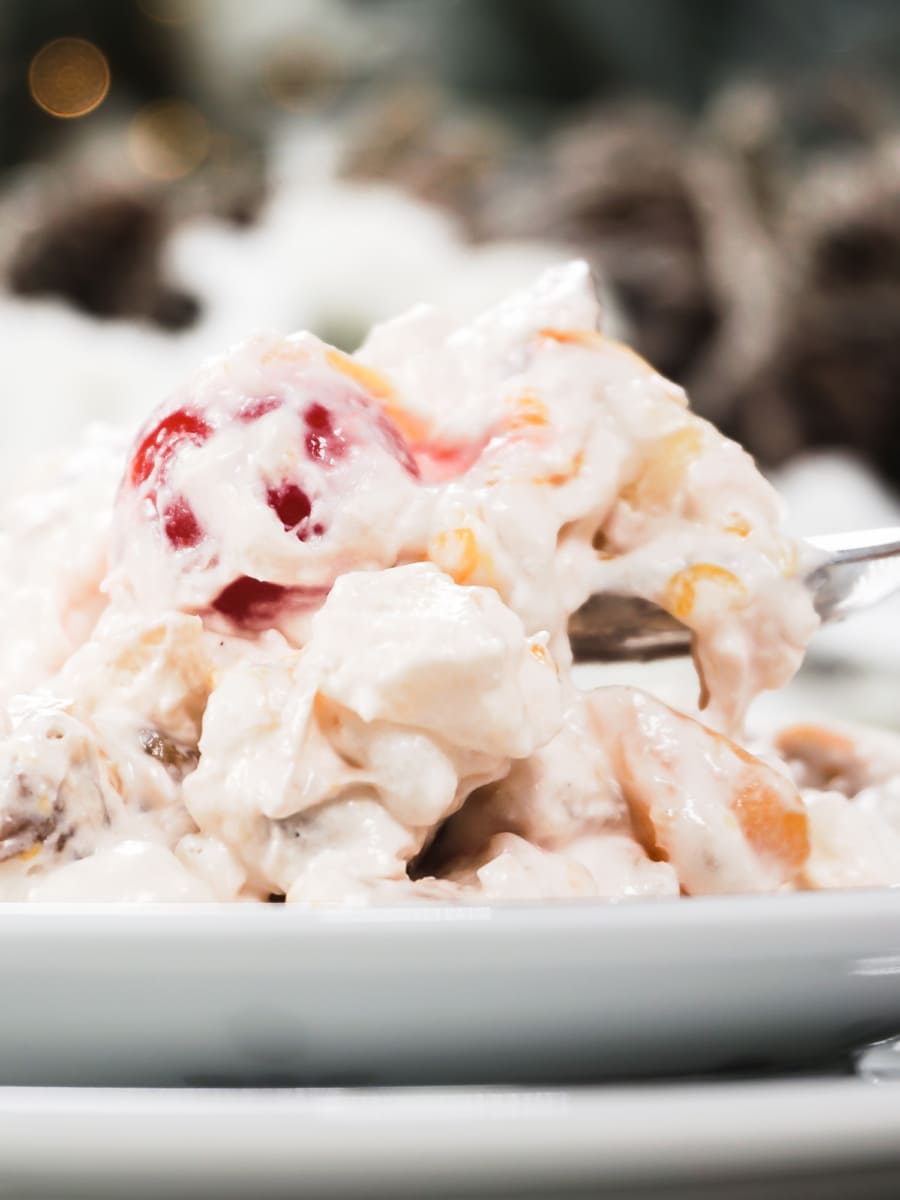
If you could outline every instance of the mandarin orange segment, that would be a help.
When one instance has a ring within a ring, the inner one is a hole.
[[[413,445],[419,445],[427,440],[429,430],[425,422],[405,409],[397,400],[395,390],[389,380],[378,371],[361,363],[337,349],[331,348],[326,351],[326,357],[331,366],[361,386],[375,399],[379,401],[385,413],[393,422],[407,441]]]
[[[490,557],[483,552],[472,529],[465,526],[438,533],[430,542],[428,558],[461,585],[477,584],[496,587],[496,578]]]
[[[331,366],[347,376],[364,388],[369,394],[380,400],[386,400],[394,397],[394,390],[391,384],[380,372],[357,361],[337,349],[329,348],[326,352],[326,358]]]
[[[825,787],[839,777],[847,774],[858,764],[859,752],[852,738],[843,733],[827,728],[811,724],[799,724],[781,730],[775,740],[776,749],[787,759],[800,760],[815,771],[816,776]]]
[[[341,708],[336,702],[317,691],[313,700],[313,711],[316,721],[326,737],[333,737],[340,729],[344,723]]]
[[[694,610],[698,585],[711,585],[730,591],[735,594],[743,594],[745,590],[737,577],[731,572],[715,564],[707,563],[700,563],[684,569],[672,576],[667,585],[662,602],[663,607],[679,620],[686,621]]]
[[[538,331],[541,337],[564,344],[574,345],[586,348],[598,348],[606,344],[608,339],[599,331],[590,329],[578,330],[567,330],[545,327]]]
[[[561,471],[542,476],[533,477],[532,482],[539,486],[559,487],[569,482],[580,474],[584,464],[584,454],[580,450],[573,458],[569,467]]]
[[[427,442],[429,435],[429,427],[425,421],[395,403],[383,402],[384,411],[410,445],[417,449]]]
[[[750,885],[774,877],[781,883],[793,883],[810,853],[810,837],[802,798],[790,780],[725,736],[647,696],[620,689],[635,721],[617,727],[616,705],[611,706],[612,762],[631,815],[634,833],[651,857],[672,861],[689,893],[721,890],[721,872],[734,883],[734,870]],[[593,695],[602,698],[603,688]]]
[[[802,756],[811,752],[839,757],[844,760],[855,755],[855,745],[852,739],[844,733],[829,728],[811,724],[797,724],[781,730],[776,739],[776,745],[780,751],[788,756]]]
[[[656,372],[650,364],[628,345],[608,337],[600,331],[592,329],[570,330],[558,329],[554,327],[545,327],[538,330],[539,336],[558,343],[588,349],[608,348],[629,359],[639,368],[642,374],[656,376]]]
[[[513,402],[513,410],[506,423],[508,429],[513,430],[544,427],[549,424],[549,414],[545,404],[533,393],[524,393]]]
[[[797,874],[810,854],[810,841],[807,817],[798,796],[786,797],[778,787],[763,780],[757,771],[751,776],[749,771],[735,793],[732,808],[743,834],[755,852],[765,859],[781,863],[790,874]]]
[[[743,538],[747,538],[752,530],[750,523],[744,518],[740,517],[736,517],[724,528],[724,532]]]

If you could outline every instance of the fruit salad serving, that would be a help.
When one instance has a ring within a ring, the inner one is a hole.
[[[764,748],[744,744],[743,721],[753,697],[792,678],[817,621],[802,582],[803,552],[781,529],[780,502],[749,456],[689,411],[684,393],[603,332],[587,267],[572,262],[463,327],[424,306],[376,328],[353,356],[306,335],[254,337],[202,368],[152,414],[128,446],[114,431],[92,430],[72,453],[42,464],[6,507],[1,532],[0,897],[7,900],[285,901],[309,905],[594,897],[617,899],[900,883],[900,741],[863,731],[798,725]],[[567,622],[591,594],[633,594],[665,607],[692,630],[699,705],[689,716],[630,686],[581,690],[575,685]]]

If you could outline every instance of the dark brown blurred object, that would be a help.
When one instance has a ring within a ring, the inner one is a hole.
[[[351,121],[346,131],[345,148],[339,171],[347,179],[393,182],[423,200],[449,210],[459,218],[465,231],[474,236],[481,220],[485,189],[496,177],[512,147],[512,134],[495,120],[473,114],[467,115],[448,109],[445,97],[427,85],[409,81],[370,101]]]
[[[590,117],[556,137],[551,145],[536,232],[579,248],[605,276],[624,308],[637,349],[667,375],[685,380],[701,351],[718,329],[724,309],[716,294],[709,267],[705,233],[706,222],[685,155],[688,133],[669,112],[655,110],[596,118]]]
[[[346,163],[349,174],[387,179],[453,209],[474,239],[524,236],[545,239],[586,257],[599,272],[623,312],[629,340],[657,368],[686,387],[695,408],[745,444],[766,465],[775,466],[807,447],[842,447],[855,451],[894,483],[900,483],[900,403],[895,381],[900,375],[900,150],[884,138],[900,121],[892,96],[872,80],[843,75],[775,87],[757,82],[734,84],[719,94],[699,121],[691,122],[661,104],[608,105],[583,114],[534,145],[496,141],[471,117],[465,135],[454,142],[434,92],[397,91],[390,103],[372,111]]]
[[[555,134],[525,180],[512,177],[494,196],[486,225],[492,232],[511,228],[517,233],[553,240],[588,259],[608,285],[624,313],[629,342],[660,371],[688,388],[697,411],[719,422],[728,418],[727,406],[745,378],[756,371],[770,340],[774,298],[778,284],[772,244],[751,192],[744,163],[666,108],[644,104],[603,108],[587,114]]]
[[[24,237],[12,254],[6,275],[11,292],[25,296],[55,296],[94,316],[108,319],[116,317],[146,320],[168,330],[184,329],[194,323],[200,314],[199,302],[184,291],[166,283],[161,274],[160,253],[168,225],[161,203],[147,196],[105,194],[76,199],[59,211],[53,211]]]
[[[741,168],[731,157],[699,141],[689,126],[668,109],[644,104],[601,109],[580,116],[544,142],[530,146],[500,135],[492,121],[448,115],[438,93],[426,87],[405,87],[367,111],[352,134],[342,168],[349,177],[386,180],[453,211],[473,240],[518,237],[546,239],[588,259],[613,292],[627,322],[629,341],[660,370],[688,387],[701,412],[723,420],[720,404],[756,366],[769,332],[771,279],[768,239],[756,215]]]
[[[869,461],[889,482],[900,483],[900,146],[890,142],[812,167],[796,184],[784,210],[780,234],[787,270],[778,331],[766,364],[737,400],[732,432],[767,463],[778,464],[804,448],[848,448]]]

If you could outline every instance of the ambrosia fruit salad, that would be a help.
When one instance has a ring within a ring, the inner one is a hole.
[[[326,905],[471,899],[664,896],[900,883],[900,746],[886,736],[806,726],[785,731],[776,746],[752,753],[741,744],[744,714],[755,695],[789,681],[818,622],[801,580],[801,549],[781,532],[779,501],[749,456],[689,411],[684,393],[603,333],[587,267],[572,262],[463,327],[424,307],[379,327],[351,357],[309,335],[254,337],[206,366],[151,415],[130,446],[96,430],[72,454],[44,464],[7,506],[0,535],[2,738],[0,742],[0,896],[34,900],[270,900]],[[704,724],[628,686],[580,692],[573,682],[567,620],[593,592],[637,594],[667,608],[692,629]]]

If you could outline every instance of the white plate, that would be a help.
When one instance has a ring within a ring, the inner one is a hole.
[[[555,1199],[572,1196],[683,1197],[841,1200],[900,1195],[900,1093],[895,1083],[878,1087],[853,1080],[816,1079],[804,1081],[620,1086],[575,1090],[235,1091],[153,1091],[69,1089],[0,1089],[0,1154],[3,1195],[165,1196],[240,1197],[298,1196],[407,1197],[496,1196]]]
[[[900,1031],[900,892],[874,891],[602,904],[310,912],[274,905],[199,908],[3,906],[0,910],[0,960],[2,964],[0,1078],[2,1084],[335,1084],[566,1081],[624,1075],[719,1070],[816,1059]]]

